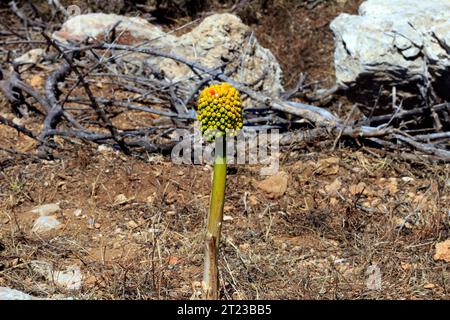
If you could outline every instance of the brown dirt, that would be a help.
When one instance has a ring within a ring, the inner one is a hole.
[[[224,225],[220,264],[224,298],[325,299],[362,298],[414,299],[421,298],[434,299],[449,298],[449,268],[445,262],[433,260],[435,244],[449,237],[447,210],[450,204],[449,166],[410,165],[390,157],[383,158],[344,149],[338,152],[309,153],[290,151],[284,154],[280,170],[289,174],[288,187],[284,195],[276,199],[257,188],[257,182],[263,179],[256,166],[238,166],[229,173],[225,211],[227,219]],[[65,294],[84,298],[167,299],[190,298],[201,279],[203,251],[202,242],[210,189],[211,167],[205,166],[174,165],[167,159],[157,156],[146,162],[128,158],[113,151],[94,152],[87,148],[76,147],[78,157],[69,152],[59,160],[41,163],[18,163],[3,169],[0,182],[0,238],[2,243],[0,285],[13,287],[44,297]],[[52,261],[60,267],[78,263],[83,273],[84,281],[81,292],[69,293],[40,278],[28,264],[33,260]],[[62,210],[56,214],[64,227],[38,238],[30,231],[36,215],[28,212],[36,205],[58,202]],[[382,290],[371,290],[366,287],[368,268],[376,264],[381,270]],[[125,197],[119,204],[116,197],[122,193]],[[81,208],[82,214],[76,217],[74,211]]]
[[[238,166],[231,168],[228,180],[220,264],[223,299],[449,299],[450,273],[448,261],[434,261],[435,245],[449,238],[449,221],[450,195],[449,165],[410,163],[365,149],[359,151],[344,148],[332,153],[326,149],[283,150],[280,169],[288,175],[287,191],[277,198],[256,187],[263,179],[257,166]],[[98,151],[89,145],[69,145],[57,160],[34,162],[29,158],[0,151],[0,286],[8,286],[42,297],[64,295],[87,299],[186,299],[195,295],[202,274],[203,254],[202,242],[211,182],[211,168],[207,166],[174,165],[169,158],[151,154],[147,161],[136,160],[113,151]],[[341,11],[353,12],[358,1],[349,0],[343,8],[331,1],[312,10],[287,6],[288,1],[276,1],[277,5],[268,15],[260,17],[254,26],[259,40],[274,52],[283,65],[286,84],[294,84],[300,71],[310,74],[312,80],[332,79],[332,42],[328,22]],[[81,291],[69,292],[42,278],[30,266],[32,260],[52,261],[57,267],[78,264],[84,276]],[[37,215],[29,212],[35,205],[58,202],[62,210],[56,214],[63,227],[43,236],[34,235],[30,230]],[[34,151],[34,142],[11,129],[0,125],[0,146],[26,152]],[[367,288],[369,266],[378,266],[381,273],[381,290]],[[118,119],[124,126],[134,119]],[[3,101],[0,111],[9,108]],[[78,209],[83,211],[78,217],[73,213]]]

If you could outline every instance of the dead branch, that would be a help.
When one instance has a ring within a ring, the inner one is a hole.
[[[250,88],[261,79],[252,83],[241,83],[231,78],[237,68],[227,68],[228,63],[211,68],[177,55],[148,48],[111,43],[98,43],[77,46],[65,43],[59,43],[42,33],[48,44],[58,51],[64,62],[46,79],[44,96],[21,81],[18,73],[14,72],[0,82],[0,87],[10,101],[19,104],[24,103],[23,93],[32,97],[45,109],[44,127],[38,140],[42,141],[52,136],[61,136],[67,138],[76,138],[99,143],[117,144],[123,152],[130,153],[130,148],[138,148],[153,152],[165,152],[172,147],[173,143],[154,143],[147,134],[155,134],[154,140],[161,138],[166,134],[145,129],[121,130],[112,125],[111,118],[129,110],[136,110],[150,113],[171,119],[175,123],[175,127],[166,129],[171,130],[195,119],[196,115],[190,104],[201,89],[211,81],[224,81],[233,85],[258,107],[245,109],[245,123],[251,131],[275,128],[282,129],[288,128],[293,123],[303,122],[310,129],[293,132],[285,132],[280,143],[284,145],[311,143],[320,140],[332,140],[336,146],[340,139],[354,139],[373,142],[392,152],[409,147],[447,162],[448,158],[445,142],[449,140],[450,134],[444,130],[444,123],[436,121],[442,116],[448,115],[449,108],[447,104],[437,105],[420,109],[406,110],[396,106],[394,113],[387,115],[375,116],[357,121],[350,121],[351,114],[344,120],[323,108],[308,104],[287,100],[311,84],[306,84],[303,76],[296,87],[281,97],[273,97]],[[117,72],[117,67],[123,67],[118,57],[134,52],[173,60],[189,67],[193,75],[174,82],[167,79],[155,68],[149,65],[147,71],[155,76],[151,79],[135,75],[129,75]],[[91,83],[98,82],[91,77],[114,78],[118,80],[102,82],[112,84],[123,92],[134,93],[132,97],[124,100],[113,98],[95,97],[90,87]],[[396,127],[396,123],[406,126],[416,116],[433,116],[435,125],[434,132],[423,134],[407,135]],[[58,83],[70,81],[67,76],[73,71],[77,77],[62,100],[59,96]],[[107,129],[108,133],[86,128],[81,124],[87,120],[90,125],[94,123]],[[86,96],[70,97],[78,86],[82,87]],[[75,103],[89,106],[91,108],[63,107],[67,103]],[[186,92],[185,81],[194,82],[194,91]],[[92,66],[84,60],[73,59],[81,56],[83,52],[89,53],[84,56],[91,60]],[[155,104],[170,107],[171,111],[144,105]],[[327,98],[335,93],[336,89],[332,88],[326,93]],[[101,124],[91,119],[94,114],[100,119]],[[187,98],[180,99],[179,92],[185,92]],[[106,56],[109,51],[121,53]],[[95,50],[108,50],[99,55]],[[94,72],[98,68],[106,71]]]

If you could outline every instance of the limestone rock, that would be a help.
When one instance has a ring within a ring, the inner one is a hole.
[[[450,99],[450,92],[448,88],[450,84],[450,1],[430,0],[426,1],[418,0],[367,0],[359,7],[359,15],[340,14],[330,25],[335,37],[336,48],[335,57],[336,81],[340,87],[348,89],[351,97],[368,105],[376,98],[382,85],[386,92],[382,92],[382,97],[387,96],[386,103],[392,86],[397,86],[398,101],[404,98],[404,106],[408,106],[408,101],[414,102],[420,95],[419,88],[425,88],[428,82],[432,84],[437,94],[445,99]],[[362,110],[368,112],[373,110]]]
[[[44,233],[52,230],[60,226],[61,224],[57,219],[55,216],[40,216],[40,217],[36,219],[33,225],[32,231],[38,233]]]
[[[257,183],[257,187],[261,190],[268,194],[268,197],[273,198],[277,198],[282,196],[286,192],[288,185],[288,174],[285,172],[280,172],[267,178]]]
[[[31,50],[19,57],[13,60],[16,65],[31,64],[35,64],[39,62],[42,58],[45,53],[45,50],[40,48],[36,48]]]
[[[61,29],[53,34],[54,39],[64,42],[72,41],[81,42],[89,38],[104,39],[106,34],[116,23],[121,21],[115,30],[117,37],[115,43],[122,44],[142,44],[140,48],[148,48],[173,54],[198,63],[211,68],[218,68],[227,63],[227,70],[236,69],[231,78],[247,83],[256,83],[254,87],[274,96],[280,95],[283,91],[281,80],[282,75],[280,66],[271,52],[261,46],[251,32],[250,28],[241,22],[240,17],[230,14],[215,14],[206,18],[193,30],[180,36],[167,33],[143,19],[112,14],[95,13],[76,16],[65,22]],[[188,96],[195,88],[195,84],[190,77],[195,79],[195,75],[190,68],[171,59],[146,55],[139,53],[132,53],[120,57],[127,67],[126,72],[149,76],[150,81],[156,72],[163,75],[167,81],[182,81],[182,85],[177,88],[177,92],[183,98]]]
[[[42,216],[52,214],[61,210],[61,209],[58,203],[49,203],[51,204],[46,204],[34,207],[30,212],[32,213],[36,213]]]
[[[35,300],[39,299],[28,294],[18,290],[9,288],[7,287],[0,287],[0,300]]]

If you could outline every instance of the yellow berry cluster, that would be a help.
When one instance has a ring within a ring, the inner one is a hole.
[[[201,122],[202,132],[209,139],[218,134],[232,134],[241,129],[243,125],[242,108],[241,98],[237,89],[227,83],[223,83],[219,84],[215,84],[205,88],[200,94],[197,102],[198,110],[197,120]]]

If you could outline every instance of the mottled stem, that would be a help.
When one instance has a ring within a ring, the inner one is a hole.
[[[219,296],[218,263],[218,255],[222,222],[226,183],[226,138],[221,136],[216,138],[214,165],[213,181],[209,214],[208,219],[207,231],[205,239],[205,258],[203,282],[204,298],[208,300],[217,300]]]

